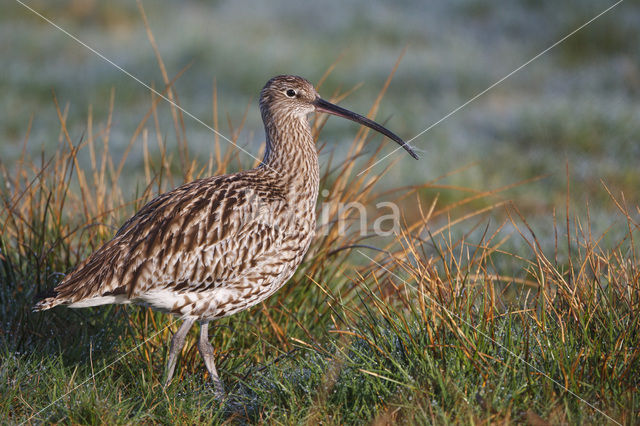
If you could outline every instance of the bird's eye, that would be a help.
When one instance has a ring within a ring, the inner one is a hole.
[[[288,89],[286,92],[286,95],[291,98],[294,98],[296,95],[296,91],[292,89]]]

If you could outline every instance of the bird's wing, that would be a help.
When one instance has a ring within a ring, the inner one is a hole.
[[[251,264],[262,253],[275,249],[272,245],[281,236],[277,227],[269,223],[269,217],[286,204],[284,193],[271,186],[267,188],[250,175],[240,174],[219,176],[191,182],[159,196],[148,203],[122,226],[113,239],[106,243],[63,279],[55,289],[56,296],[49,299],[49,304],[41,304],[41,310],[60,304],[68,304],[95,297],[122,295],[132,300],[152,287],[179,289],[216,285],[238,271],[237,264]]]

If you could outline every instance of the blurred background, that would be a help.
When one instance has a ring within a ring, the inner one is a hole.
[[[455,0],[383,2],[371,0],[307,2],[276,0],[267,2],[229,1],[143,2],[145,12],[171,79],[184,70],[175,85],[182,106],[209,125],[213,123],[212,93],[216,86],[221,132],[229,137],[247,116],[237,143],[257,155],[264,138],[257,102],[259,91],[271,76],[284,73],[301,75],[316,83],[335,62],[335,67],[319,91],[325,97],[357,87],[340,105],[361,113],[367,113],[399,57],[407,48],[376,117],[403,138],[410,139],[613,4],[599,0],[489,2],[477,0]],[[622,190],[629,205],[638,205],[640,135],[640,4],[627,0],[412,142],[422,154],[418,163],[400,151],[391,158],[398,162],[383,180],[386,187],[423,183],[460,168],[465,169],[444,179],[443,183],[484,191],[545,174],[545,178],[511,189],[500,196],[514,200],[543,238],[552,234],[554,208],[564,213],[566,190],[565,163],[570,167],[572,209],[580,215],[588,203],[594,230],[604,231],[613,221],[622,220],[602,183],[618,196]],[[122,152],[151,103],[150,91],[16,2],[7,2],[0,17],[0,109],[0,157],[7,168],[18,159],[32,118],[26,151],[33,156],[51,156],[60,142],[60,128],[52,93],[66,112],[71,137],[78,143],[87,132],[88,109],[92,108],[94,130],[106,127],[112,89],[115,96],[109,148],[117,155]],[[135,1],[28,1],[24,2],[149,85],[162,88],[162,77]],[[330,119],[320,138],[328,143],[320,161],[332,151],[339,157],[357,129],[345,120]],[[191,151],[209,157],[214,136],[204,125],[184,117]],[[142,145],[136,142],[125,166],[124,180],[134,182],[142,175]],[[160,117],[168,148],[177,149],[166,104]],[[456,194],[437,190],[423,194],[428,201],[438,192],[443,202]],[[373,146],[384,143],[383,154],[395,149],[394,143],[377,138]],[[247,155],[243,160],[248,168],[254,160]]]

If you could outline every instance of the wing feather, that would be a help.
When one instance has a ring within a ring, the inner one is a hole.
[[[218,176],[187,183],[148,202],[139,212],[124,223],[115,236],[70,272],[54,290],[56,296],[42,300],[35,309],[47,309],[58,304],[68,304],[112,294],[126,294],[129,299],[135,299],[151,288],[171,288],[178,291],[211,288],[229,280],[231,276],[242,274],[242,265],[249,272],[263,262],[255,259],[274,256],[273,249],[278,236],[277,229],[258,213],[267,205],[270,211],[281,209],[286,201],[283,190],[262,185],[259,180],[247,172],[238,174]]]

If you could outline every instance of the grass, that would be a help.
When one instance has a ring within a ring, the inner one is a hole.
[[[552,212],[551,243],[541,240],[504,192],[527,182],[482,191],[446,184],[446,178],[466,168],[456,164],[449,173],[419,186],[378,190],[385,174],[376,170],[357,177],[358,170],[377,159],[378,138],[360,129],[346,156],[333,157],[321,138],[322,182],[329,214],[301,267],[289,283],[266,302],[250,310],[219,321],[213,339],[219,371],[230,395],[224,403],[216,401],[191,333],[171,386],[164,390],[160,383],[175,319],[142,308],[113,306],[79,310],[59,308],[43,313],[31,313],[35,295],[53,287],[62,274],[110,238],[122,222],[156,194],[200,176],[230,172],[256,164],[215,137],[209,158],[192,155],[182,112],[153,96],[122,157],[111,153],[113,94],[108,113],[98,122],[89,110],[85,135],[73,136],[67,128],[67,107],[55,104],[59,122],[59,144],[53,155],[30,156],[28,130],[20,159],[12,168],[0,162],[0,322],[0,412],[7,423],[283,423],[495,423],[638,423],[640,414],[637,372],[640,368],[640,265],[637,258],[637,207],[628,206],[623,196],[605,187],[603,192],[619,216],[603,234],[592,234],[588,207],[583,216],[575,216],[568,201],[563,212]],[[372,238],[358,233],[356,212],[339,210],[339,202],[358,201],[373,208],[377,202],[392,200],[404,208],[402,232],[391,239]],[[142,145],[144,180],[130,183],[121,174],[132,146]],[[171,78],[163,72],[163,93],[180,103]],[[373,116],[379,108],[393,71],[369,112]],[[317,138],[327,119],[319,116],[313,123]],[[214,128],[219,129],[215,90],[212,105]],[[236,142],[244,120],[229,133]],[[339,233],[341,219],[355,225]],[[514,241],[529,248],[525,253],[513,249]],[[171,149],[166,142],[170,135],[178,141]],[[161,125],[163,115],[174,128]]]

